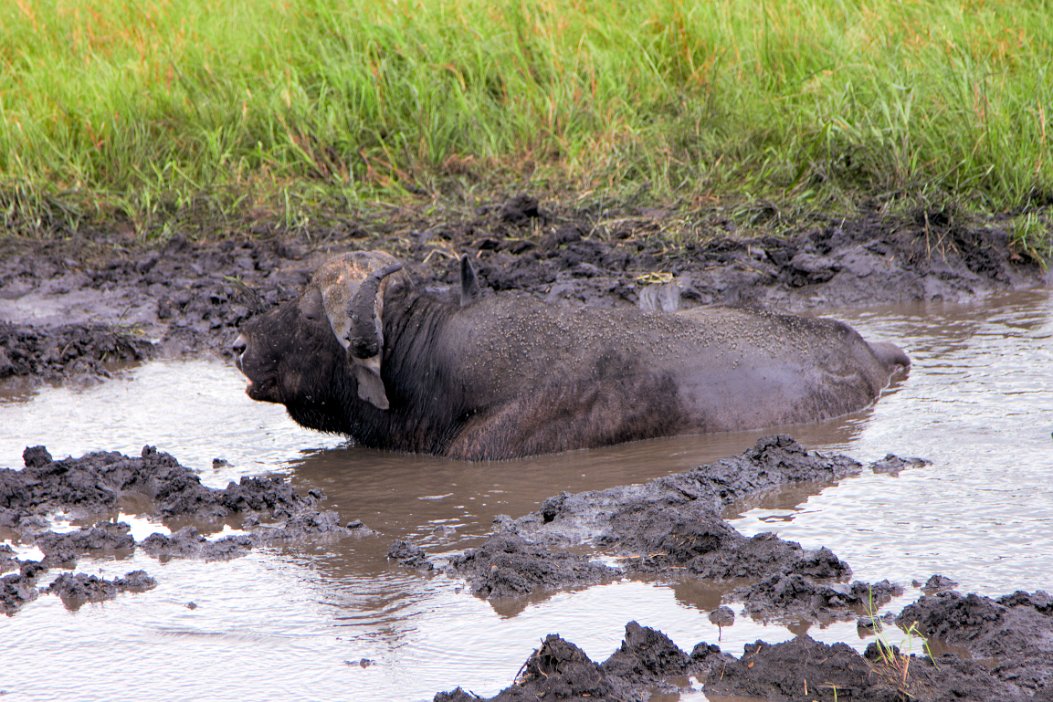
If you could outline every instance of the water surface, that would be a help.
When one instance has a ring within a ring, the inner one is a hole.
[[[264,471],[288,473],[300,490],[320,486],[345,519],[359,518],[383,534],[375,539],[260,551],[230,562],[171,561],[163,564],[140,554],[127,559],[82,559],[78,570],[112,577],[142,567],[159,580],[157,590],[67,612],[58,598],[45,596],[0,623],[0,688],[12,699],[290,699],[423,700],[458,684],[487,696],[505,686],[546,633],[559,632],[598,660],[614,651],[630,618],[665,631],[685,650],[704,639],[735,653],[757,638],[779,641],[807,629],[761,625],[741,616],[721,632],[706,617],[723,593],[704,584],[625,581],[495,609],[463,591],[462,583],[443,577],[428,578],[388,563],[384,553],[394,537],[409,537],[434,552],[458,550],[474,543],[497,514],[521,515],[552,494],[642,481],[739,452],[765,432],[665,439],[502,463],[470,464],[427,457],[395,455],[349,447],[341,439],[300,429],[277,407],[250,402],[237,370],[217,362],[155,362],[85,389],[51,388],[0,400],[0,466],[20,466],[24,446],[44,443],[56,457],[106,449],[137,454],[145,443],[171,453],[214,486]],[[937,572],[959,581],[963,589],[989,595],[1048,587],[1053,565],[1053,350],[1049,292],[1004,295],[974,306],[915,306],[835,312],[871,338],[895,341],[913,356],[914,369],[871,409],[821,425],[785,429],[811,448],[844,452],[865,461],[890,453],[927,457],[933,464],[891,476],[866,473],[831,486],[796,488],[744,507],[732,523],[746,533],[770,530],[809,546],[827,545],[866,580],[891,579],[907,586]],[[866,646],[852,622],[807,632],[823,640]],[[909,589],[891,608],[896,610],[919,594]]]

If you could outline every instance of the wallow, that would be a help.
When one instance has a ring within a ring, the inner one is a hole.
[[[859,410],[874,402],[896,372],[909,366],[907,355],[891,343],[868,343],[852,327],[837,321],[726,307],[703,307],[671,312],[648,312],[638,308],[604,309],[546,302],[522,293],[482,293],[468,258],[462,258],[460,288],[447,295],[429,291],[415,283],[399,261],[384,252],[352,252],[329,260],[317,270],[299,297],[245,323],[233,348],[252,399],[283,404],[292,418],[305,427],[347,435],[362,446],[398,451],[427,453],[469,460],[506,459],[683,433],[727,432],[819,421]]]

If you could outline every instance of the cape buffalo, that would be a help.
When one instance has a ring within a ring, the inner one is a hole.
[[[253,399],[284,404],[294,421],[317,430],[346,434],[363,446],[411,452],[424,452],[471,460],[513,458],[679,433],[733,431],[820,420],[860,409],[874,400],[896,370],[910,364],[904,352],[890,344],[867,344],[856,331],[841,322],[721,307],[652,314],[635,308],[601,309],[548,303],[523,294],[481,294],[468,258],[461,259],[460,299],[420,289],[390,254],[357,251],[332,259],[318,269],[300,297],[248,322],[234,345],[239,367],[249,380],[247,392]]]

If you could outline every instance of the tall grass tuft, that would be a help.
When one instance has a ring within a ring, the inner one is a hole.
[[[167,0],[12,0],[0,4],[0,217],[13,228],[74,226],[85,218],[123,216],[145,231],[196,207],[220,216],[320,202],[353,203],[365,197],[440,189],[450,179],[495,186],[509,178],[586,191],[646,191],[659,198],[757,197],[829,207],[875,198],[951,198],[985,210],[1024,213],[1053,203],[1053,68],[1053,3],[1041,0],[926,2],[919,0],[726,0],[713,2],[665,0]]]

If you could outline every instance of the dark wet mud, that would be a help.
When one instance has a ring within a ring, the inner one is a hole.
[[[974,658],[987,664],[995,676],[1011,683],[1022,691],[1039,699],[1049,699],[1053,692],[1053,599],[1048,592],[1025,593],[1019,592],[993,599],[972,594],[964,595],[957,592],[946,592],[924,597],[904,609],[896,621],[900,627],[915,625],[919,631],[934,641],[969,651]]]
[[[762,581],[734,590],[733,595],[756,619],[781,620],[803,617],[818,621],[856,617],[870,593],[877,607],[902,591],[889,584],[841,583],[851,575],[851,568],[827,549],[808,550],[767,533],[748,538],[735,531],[721,516],[721,509],[733,503],[793,482],[829,483],[863,469],[852,459],[808,452],[788,436],[766,438],[742,455],[638,485],[559,496],[546,500],[538,511],[515,520],[499,518],[495,531],[481,546],[434,566],[467,580],[475,594],[499,599],[599,583],[625,574],[667,578],[693,577],[712,582],[736,582],[765,576]],[[585,546],[619,561],[618,568],[594,563],[591,555],[571,550]],[[420,553],[412,553],[412,564],[420,563]]]
[[[550,634],[526,661],[513,684],[492,697],[483,698],[461,688],[435,695],[434,702],[463,702],[485,699],[495,702],[521,702],[543,699],[598,699],[616,701],[645,700],[657,692],[678,693],[678,686],[669,682],[690,677],[704,684],[708,699],[763,700],[774,702],[846,700],[889,702],[964,700],[1017,700],[1034,699],[1028,692],[998,678],[982,663],[951,655],[929,658],[906,656],[893,649],[883,651],[873,644],[862,656],[846,644],[822,644],[805,635],[773,646],[761,641],[748,645],[739,659],[722,652],[717,645],[700,643],[688,654],[661,633],[630,621],[621,648],[602,663],[593,662],[577,645]]]
[[[157,581],[142,570],[128,572],[124,577],[118,577],[111,580],[84,573],[62,573],[46,588],[47,592],[58,595],[68,609],[76,609],[88,602],[97,602],[115,598],[119,592],[144,592],[156,587]]]
[[[864,467],[847,457],[808,452],[787,436],[765,438],[739,456],[638,485],[558,496],[545,501],[537,511],[515,520],[498,518],[493,534],[479,547],[453,557],[428,558],[421,548],[401,542],[388,555],[411,567],[435,569],[466,579],[475,595],[499,600],[599,583],[628,574],[646,574],[663,578],[746,583],[725,595],[754,619],[797,624],[859,619],[859,626],[876,629],[879,637],[862,655],[845,644],[828,645],[804,636],[773,646],[759,640],[736,659],[709,642],[700,642],[689,656],[662,634],[629,622],[622,648],[602,664],[592,661],[572,643],[551,635],[529,659],[513,685],[491,699],[646,699],[655,690],[677,690],[685,676],[697,677],[709,695],[737,695],[769,700],[828,699],[904,700],[1027,699],[1050,687],[1053,670],[1053,601],[1047,593],[1017,593],[997,600],[950,591],[925,596],[903,610],[893,623],[874,619],[872,613],[904,591],[894,583],[851,581],[851,567],[826,548],[808,550],[767,533],[748,538],[735,531],[720,515],[726,506],[793,482],[829,482],[860,472]],[[885,627],[954,650],[935,656],[902,653],[883,637]],[[889,455],[868,468],[880,474],[919,463]],[[437,695],[436,700],[477,700],[463,689]],[[951,587],[945,578],[934,576],[925,586],[931,591]],[[615,557],[614,565],[599,561],[600,556]]]
[[[344,526],[335,512],[314,509],[325,496],[315,489],[301,496],[281,477],[246,477],[221,489],[204,486],[197,472],[179,464],[175,458],[148,445],[137,458],[113,452],[92,453],[82,457],[54,460],[43,445],[25,449],[23,470],[0,469],[0,534],[24,545],[34,545],[45,555],[41,561],[17,558],[10,546],[0,552],[0,571],[19,570],[0,579],[0,610],[9,616],[44,592],[58,594],[71,609],[86,603],[115,598],[119,592],[142,592],[155,586],[157,580],[140,570],[121,578],[108,580],[84,573],[62,573],[46,587],[38,587],[39,578],[53,568],[75,569],[80,555],[129,555],[137,548],[163,562],[173,558],[227,559],[242,556],[255,547],[283,542],[367,536],[373,532],[358,520]],[[208,538],[195,526],[186,525],[169,534],[153,533],[138,543],[130,533],[129,525],[112,517],[124,509],[154,518],[169,528],[190,522],[212,532],[221,530],[225,524],[237,523],[244,533]],[[50,528],[50,516],[60,512],[91,525],[58,533]]]
[[[808,452],[788,437],[771,437],[740,455],[638,485],[553,495],[531,513],[498,518],[490,534],[458,553],[434,553],[408,540],[375,533],[352,515],[327,511],[320,491],[295,491],[283,477],[247,477],[222,489],[205,487],[197,473],[149,446],[139,457],[103,452],[55,461],[42,446],[27,449],[22,470],[0,470],[0,540],[40,551],[36,559],[0,542],[0,612],[22,618],[56,594],[69,609],[164,587],[164,563],[172,559],[229,560],[265,546],[363,537],[382,542],[394,569],[424,580],[454,578],[478,597],[513,611],[522,602],[629,577],[681,584],[719,583],[721,593],[705,606],[716,626],[734,625],[733,602],[743,616],[805,629],[810,623],[854,622],[878,638],[865,652],[803,636],[780,644],[757,642],[735,657],[711,639],[684,651],[661,632],[629,621],[621,648],[599,663],[559,635],[548,636],[496,700],[572,699],[641,700],[703,687],[711,699],[838,700],[1050,699],[1053,694],[1053,608],[1046,592],[1016,593],[997,598],[958,594],[953,583],[933,575],[920,598],[893,617],[870,614],[904,590],[881,576],[853,579],[851,566],[826,547],[807,547],[771,534],[744,535],[728,522],[727,508],[789,486],[833,483],[869,470],[886,479],[923,464],[918,459],[890,456],[865,466],[846,456]],[[107,243],[0,241],[0,381],[30,384],[105,377],[115,370],[148,358],[225,353],[240,322],[296,294],[317,265],[334,252],[381,247],[401,257],[426,285],[455,284],[459,254],[471,255],[485,288],[526,290],[548,300],[573,299],[604,306],[635,304],[662,285],[686,306],[718,302],[803,311],[909,301],[959,301],[1044,284],[1044,270],[1010,250],[1008,234],[995,222],[977,222],[955,212],[891,218],[875,214],[811,225],[785,238],[740,236],[716,216],[672,222],[668,212],[571,212],[522,196],[439,222],[416,214],[328,233],[197,243],[178,237],[157,248],[115,238]],[[144,553],[158,566],[105,577],[76,570],[79,560],[100,555],[119,558]],[[134,538],[123,514],[147,515],[165,528]],[[894,648],[906,635],[928,640],[933,655]],[[481,699],[459,688],[436,695],[437,700]],[[74,519],[72,531],[54,528],[59,512]]]
[[[961,213],[931,213],[895,218],[874,214],[810,225],[785,237],[737,237],[730,222],[709,214],[694,217],[654,211],[581,212],[522,196],[479,208],[474,214],[434,218],[409,212],[331,232],[199,242],[176,236],[162,245],[146,246],[129,239],[48,241],[0,240],[0,379],[64,380],[105,376],[115,367],[152,357],[227,351],[239,323],[295,295],[321,261],[335,252],[378,247],[399,256],[425,284],[446,285],[456,283],[456,260],[462,253],[472,257],[485,288],[526,290],[546,299],[574,299],[605,306],[636,304],[649,284],[668,284],[684,306],[715,303],[764,306],[796,311],[835,306],[860,306],[916,300],[966,300],[995,291],[1031,287],[1044,281],[1043,268],[1011,251],[1008,233],[995,222],[978,222]]]

